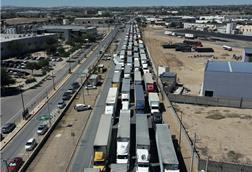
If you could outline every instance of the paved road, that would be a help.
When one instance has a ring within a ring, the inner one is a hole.
[[[92,66],[96,60],[100,57],[99,52],[99,51],[105,47],[107,47],[115,34],[117,29],[115,29],[110,33],[108,37],[100,42],[97,48],[85,62],[81,64],[81,65],[71,76],[64,84],[60,90],[49,100],[49,107],[50,111],[55,108],[57,103],[61,98],[64,92],[69,88],[71,84],[79,78],[79,73],[80,73],[85,69]],[[23,155],[24,151],[24,146],[27,140],[30,138],[35,136],[36,130],[39,123],[34,117],[19,133],[2,151],[1,153],[2,159],[9,159],[15,156],[22,155]],[[35,116],[38,116],[44,114],[48,114],[48,107],[46,106],[42,108],[42,110]],[[3,166],[1,166],[1,169],[3,169]]]
[[[109,88],[110,88],[114,70],[114,64],[113,66],[110,70],[109,68],[108,77],[104,83],[103,90],[103,91],[97,101],[95,109],[94,109],[88,125],[81,138],[75,153],[67,171],[73,171],[75,172],[84,171],[84,168],[86,168],[90,166],[91,158],[92,160],[93,148],[93,144],[100,119],[102,113],[104,113],[105,105],[105,103]],[[117,36],[116,40],[120,40],[117,50],[118,51],[121,49],[124,38],[123,36],[125,35],[124,33],[120,32]]]
[[[1,98],[1,106],[5,108],[1,108],[1,123],[14,122],[20,119],[23,110],[21,100],[21,95],[20,94],[7,97]],[[24,101],[26,107],[31,107],[29,106],[34,105],[43,99],[49,91],[53,88],[53,84],[52,80],[46,80],[38,87],[34,89],[30,89],[26,91],[23,93]],[[65,64],[65,67],[64,67],[54,74],[55,78],[54,77],[55,83],[63,79],[65,75],[68,74],[69,64]],[[87,55],[89,51],[90,53],[91,48],[87,48],[89,49],[82,50],[82,52],[79,57],[80,61],[84,56],[86,53]],[[72,68],[78,63],[71,63],[71,68]]]

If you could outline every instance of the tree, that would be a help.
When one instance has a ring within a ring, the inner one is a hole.
[[[8,85],[15,84],[16,80],[15,82],[15,79],[12,78],[9,74],[5,68],[1,68],[1,87],[10,86]]]

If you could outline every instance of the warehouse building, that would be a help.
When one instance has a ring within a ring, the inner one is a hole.
[[[46,49],[47,48],[48,48],[50,39],[57,39],[56,35],[54,34],[44,34],[40,35],[32,34],[1,34],[1,58],[3,59],[16,56],[22,55],[26,53],[30,53]]]
[[[75,37],[79,37],[83,34],[92,34],[97,35],[97,28],[95,27],[88,27],[72,25],[46,25],[44,26],[43,26],[36,31],[39,33],[56,33],[60,39],[61,38],[62,38],[66,40],[69,40]]]
[[[252,48],[244,48],[243,53],[243,62],[252,62]]]
[[[203,87],[202,93],[204,96],[215,97],[235,98],[252,99],[252,63],[244,62],[238,62],[218,61],[208,61],[205,67],[205,69]]]

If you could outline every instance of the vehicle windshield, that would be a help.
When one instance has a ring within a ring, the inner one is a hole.
[[[16,166],[16,162],[11,162],[7,165],[11,167],[12,167]]]
[[[94,166],[104,166],[104,161],[95,161],[94,164]]]
[[[43,125],[41,125],[37,128],[40,130],[41,130],[46,127]]]
[[[128,157],[128,155],[118,155],[117,158],[120,159],[127,159]]]
[[[28,146],[33,144],[31,143],[33,142],[27,142],[26,145],[28,145]]]

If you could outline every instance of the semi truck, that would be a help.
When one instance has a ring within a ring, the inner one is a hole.
[[[106,171],[107,161],[106,161],[108,157],[110,145],[111,132],[112,126],[112,115],[110,114],[102,114],[100,120],[96,134],[93,147],[93,168],[97,168],[98,169],[102,172],[104,172]]]
[[[146,91],[149,92],[154,92],[155,91],[154,82],[152,78],[152,74],[150,73],[144,73],[145,88]]]
[[[159,98],[158,93],[148,93],[148,100],[151,111],[151,115],[152,114],[155,112],[159,112],[159,108],[160,102]]]
[[[130,110],[121,110],[120,113],[118,128],[117,137],[117,144],[116,163],[119,164],[128,164],[128,163],[130,156],[130,119]]]
[[[156,143],[158,152],[158,156],[160,165],[160,172],[179,172],[179,164],[175,150],[172,139],[170,129],[169,129],[167,124],[157,124],[156,127]]]
[[[135,84],[135,108],[136,110],[140,110],[143,111],[145,107],[145,97],[143,89],[143,86],[141,84],[137,84],[136,86]]]
[[[114,111],[116,108],[118,96],[118,88],[114,87],[111,87],[109,90],[106,100],[106,106],[113,106]]]
[[[149,131],[147,115],[145,114],[136,114],[136,154],[137,158],[136,165],[136,171],[139,172],[149,172],[149,165],[150,153],[149,155],[150,148],[150,144]]]

